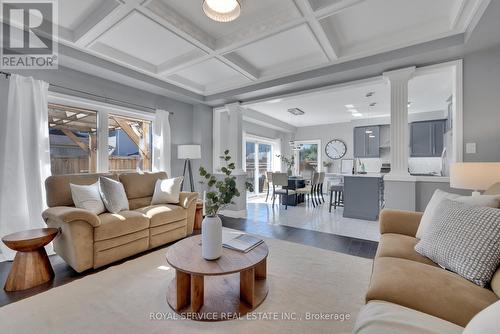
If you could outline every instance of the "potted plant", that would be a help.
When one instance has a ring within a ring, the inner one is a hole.
[[[199,167],[199,174],[204,179],[201,183],[206,183],[209,191],[207,191],[204,205],[206,215],[202,223],[202,257],[208,260],[214,260],[219,258],[222,253],[222,223],[218,214],[221,209],[230,205],[234,204],[233,199],[240,196],[240,192],[237,188],[236,181],[236,177],[231,175],[235,167],[235,163],[230,161],[229,150],[226,150],[220,158],[225,162],[225,166],[220,169],[224,176],[222,180],[210,173],[203,167]],[[245,182],[246,190],[253,191],[253,184]]]
[[[334,166],[333,165],[333,162],[331,161],[323,161],[323,168],[324,166],[326,170],[329,171],[330,171],[330,167]]]
[[[289,158],[285,155],[276,155],[286,166],[288,175],[290,176],[292,175],[292,171],[295,164],[294,156],[292,154]]]

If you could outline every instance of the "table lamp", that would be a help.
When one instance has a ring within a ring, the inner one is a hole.
[[[182,159],[185,160],[183,172],[183,176],[185,180],[186,169],[188,170],[188,174],[191,188],[190,187],[191,192],[194,192],[194,184],[192,170],[190,161],[196,159],[201,159],[201,145],[178,145],[178,159]],[[181,191],[183,190],[184,180],[181,186]]]
[[[490,163],[482,162],[480,163],[453,163],[450,167],[450,186],[453,188],[474,190],[473,191],[472,195],[480,195],[480,191],[484,191],[494,184],[500,181],[500,163]]]

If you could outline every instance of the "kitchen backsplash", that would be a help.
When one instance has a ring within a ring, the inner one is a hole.
[[[428,158],[409,158],[409,167],[410,173],[420,174],[435,173],[441,173],[441,158],[436,158],[430,157]],[[383,162],[388,162],[384,159],[372,158],[366,158],[364,159],[360,159],[362,164],[364,163],[366,172],[371,172],[376,173],[380,172],[381,167]],[[330,169],[335,172],[339,172],[340,168],[340,164],[339,161],[335,161],[334,165]]]

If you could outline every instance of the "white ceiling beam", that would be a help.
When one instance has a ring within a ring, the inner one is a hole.
[[[207,60],[213,58],[213,55],[205,53],[200,55],[201,50],[195,50],[193,51],[175,58],[171,60],[165,62],[157,66],[157,74],[164,76],[180,71],[188,67],[190,67]]]
[[[318,20],[322,19],[326,17],[331,16],[351,7],[352,7],[368,0],[344,0],[335,3],[329,6],[319,9],[315,11],[315,15]]]
[[[230,53],[232,54],[227,54],[223,56],[221,55],[217,56],[217,58],[226,64],[239,72],[251,80],[255,81],[259,79],[260,75],[260,71],[241,57],[234,53]]]
[[[114,3],[110,1],[105,2],[83,22],[80,26],[75,29],[73,43],[79,47],[85,48],[93,43],[96,39],[107,31],[131,12],[139,0],[135,0],[130,3],[119,2],[115,0]]]
[[[307,0],[295,0],[296,5],[300,9],[318,43],[319,43],[323,51],[330,61],[333,61],[339,58],[338,51],[332,44],[329,39],[320,23],[316,17],[309,1]]]

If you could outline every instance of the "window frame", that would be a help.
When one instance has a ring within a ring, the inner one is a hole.
[[[97,101],[85,98],[49,91],[47,103],[52,103],[76,107],[78,108],[89,109],[97,112],[97,173],[109,173],[108,146],[108,120],[110,114],[126,118],[127,117],[140,119],[151,122],[151,131],[154,131],[155,125],[155,113],[148,112],[115,105],[104,102]],[[152,153],[152,170],[154,170],[154,158],[153,154],[154,148],[154,136],[153,134],[151,143]]]

